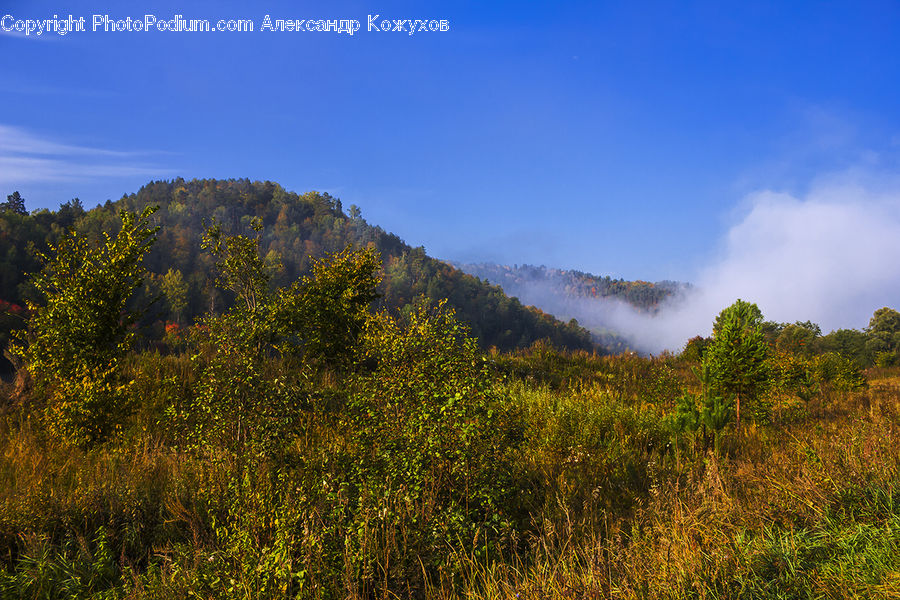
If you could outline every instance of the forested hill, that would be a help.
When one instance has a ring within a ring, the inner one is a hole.
[[[501,286],[508,295],[518,297],[523,301],[540,305],[541,300],[549,296],[565,299],[614,299],[623,301],[642,311],[654,312],[662,302],[686,289],[688,284],[671,281],[650,282],[642,281],[629,281],[572,270],[553,269],[543,266],[521,265],[511,266],[486,263],[473,264],[453,263],[454,266],[467,273]]]
[[[539,339],[548,339],[560,349],[593,349],[591,334],[573,322],[566,323],[506,295],[499,286],[491,285],[427,255],[422,247],[410,247],[397,236],[367,223],[354,205],[345,212],[339,199],[315,192],[299,195],[271,182],[252,182],[248,180],[182,180],[151,182],[136,193],[85,212],[77,199],[62,205],[58,211],[36,211],[30,215],[9,206],[0,212],[0,292],[2,331],[0,341],[4,346],[9,328],[22,321],[14,315],[30,292],[26,274],[40,267],[29,246],[44,250],[69,227],[96,237],[117,227],[119,208],[137,212],[149,204],[161,207],[153,218],[161,227],[158,240],[145,262],[151,274],[142,291],[144,298],[160,297],[147,324],[159,336],[167,323],[188,324],[207,311],[220,312],[231,300],[214,285],[213,258],[201,248],[201,235],[215,221],[225,233],[250,233],[250,221],[255,217],[262,219],[261,248],[271,265],[282,264],[273,279],[274,285],[285,285],[308,273],[312,258],[343,249],[349,244],[375,246],[384,260],[384,277],[379,289],[378,308],[402,309],[420,295],[435,301],[445,298],[484,346],[506,350],[528,346]]]

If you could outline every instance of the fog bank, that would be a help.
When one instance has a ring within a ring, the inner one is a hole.
[[[802,197],[766,190],[745,197],[745,213],[720,240],[719,251],[699,271],[693,287],[666,302],[656,314],[646,314],[619,300],[564,299],[538,282],[519,290],[521,299],[563,318],[574,317],[590,329],[608,328],[627,338],[634,349],[644,352],[679,351],[693,335],[709,335],[715,314],[738,298],[757,303],[766,319],[784,322],[813,320],[826,332],[839,328],[864,328],[874,311],[883,306],[900,307],[900,185],[869,184],[846,180],[815,185]]]

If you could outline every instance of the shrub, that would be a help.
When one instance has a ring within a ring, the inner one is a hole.
[[[494,544],[508,526],[509,515],[503,510],[512,493],[511,456],[520,440],[516,420],[493,393],[485,359],[480,355],[476,343],[442,301],[433,311],[422,304],[402,321],[381,313],[368,324],[362,341],[363,359],[372,371],[359,377],[350,405],[350,433],[356,445],[361,515],[370,507],[379,510],[374,520],[405,540],[392,561],[398,570],[394,575],[420,572],[419,562],[430,570],[446,560],[450,549],[462,544],[481,554]]]
[[[19,335],[12,351],[24,360],[38,388],[48,399],[46,415],[51,432],[58,437],[77,443],[91,443],[104,439],[119,425],[127,412],[126,393],[128,382],[120,381],[118,363],[129,348],[134,334],[129,327],[137,321],[138,313],[128,310],[128,303],[135,291],[142,285],[145,274],[143,258],[153,244],[158,228],[148,226],[149,218],[156,209],[148,206],[140,215],[121,211],[122,228],[114,238],[105,233],[103,243],[96,248],[83,237],[71,231],[54,249],[55,257],[43,256],[44,268],[33,280],[35,287],[45,299],[45,304],[28,304],[32,314],[26,331]]]

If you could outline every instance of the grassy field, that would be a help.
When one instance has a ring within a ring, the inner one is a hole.
[[[247,457],[214,446],[188,446],[172,424],[171,407],[194,393],[198,376],[188,357],[148,354],[131,357],[128,367],[139,404],[119,437],[89,450],[61,443],[44,433],[38,412],[12,384],[3,390],[10,399],[0,424],[0,597],[7,598],[817,598],[900,598],[900,372],[893,368],[868,371],[868,389],[843,393],[824,386],[809,404],[773,389],[751,409],[740,432],[728,426],[715,444],[709,431],[679,431],[673,424],[676,397],[700,385],[685,358],[602,357],[558,354],[546,348],[530,353],[489,356],[489,396],[502,413],[503,444],[475,442],[437,462],[454,444],[434,446],[418,466],[410,464],[388,425],[359,436],[366,426],[341,398],[348,393],[338,377],[322,377],[314,383],[315,401],[307,402],[280,453]],[[465,461],[459,477],[452,461]],[[368,460],[377,445],[379,460]]]

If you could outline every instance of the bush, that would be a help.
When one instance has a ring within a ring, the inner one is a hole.
[[[142,285],[145,273],[143,258],[153,244],[158,228],[149,227],[148,220],[156,209],[148,206],[140,215],[121,211],[122,228],[114,238],[104,233],[104,242],[96,249],[83,237],[71,232],[54,248],[55,257],[42,256],[45,268],[34,278],[34,286],[45,297],[45,305],[29,304],[32,315],[26,331],[20,334],[12,351],[24,360],[38,388],[48,399],[47,418],[51,432],[58,437],[77,443],[89,444],[104,439],[119,426],[127,411],[127,403],[123,402],[129,383],[120,380],[118,364],[128,350],[134,335],[130,328],[137,321],[138,313],[128,310],[128,303],[135,291]]]
[[[359,377],[351,400],[349,430],[357,449],[357,481],[360,488],[360,515],[373,507],[378,511],[374,521],[405,540],[391,563],[397,568],[386,576],[420,572],[420,563],[430,570],[445,562],[452,548],[463,546],[482,554],[499,539],[511,518],[504,510],[512,493],[511,456],[520,441],[517,421],[493,392],[486,362],[451,310],[442,303],[432,310],[421,305],[402,321],[380,313],[367,327],[362,341],[363,359],[372,371]]]
[[[816,378],[822,383],[829,384],[836,390],[846,392],[862,390],[867,386],[866,378],[855,362],[843,355],[833,352],[829,352],[816,357],[815,370]]]

